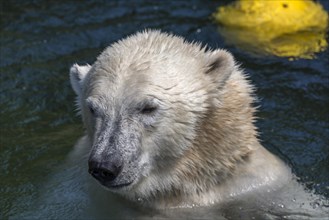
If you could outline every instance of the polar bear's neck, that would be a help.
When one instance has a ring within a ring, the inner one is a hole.
[[[192,147],[188,149],[176,167],[179,177],[187,181],[196,183],[198,191],[206,190],[217,184],[219,184],[230,176],[234,175],[235,171],[247,160],[249,155],[258,144],[256,128],[253,123],[255,109],[252,105],[253,101],[252,92],[252,88],[248,83],[243,75],[239,72],[234,72],[223,89],[221,99],[221,106],[216,109],[211,109],[206,118],[202,123],[197,131],[198,135]]]

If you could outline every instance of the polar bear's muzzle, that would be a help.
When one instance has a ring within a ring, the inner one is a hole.
[[[122,162],[119,160],[111,160],[110,162],[106,162],[98,161],[94,159],[90,159],[88,163],[89,167],[89,173],[103,185],[108,186],[115,186],[113,184],[120,173],[121,173],[122,169]],[[122,184],[125,185],[127,184]]]
[[[88,172],[105,187],[111,189],[118,189],[132,184],[140,175],[140,159],[141,147],[140,134],[136,133],[137,127],[132,123],[126,123],[125,120],[108,120],[104,119],[100,124],[95,131],[96,135],[90,154],[88,164],[89,167]]]
[[[121,188],[127,186],[131,184],[135,178],[134,176],[126,172],[123,161],[118,157],[113,157],[109,160],[96,159],[95,157],[91,157],[88,162],[88,166],[89,166],[88,172],[100,183],[104,186],[110,189],[116,189]]]

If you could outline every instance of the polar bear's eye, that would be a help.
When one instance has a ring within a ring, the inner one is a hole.
[[[143,114],[149,114],[154,113],[157,109],[157,107],[155,106],[149,105],[147,105],[143,107],[140,112]]]
[[[86,99],[86,106],[88,109],[90,114],[94,116],[97,116],[98,114],[97,101],[98,103],[97,99],[93,98],[94,97],[90,97]]]
[[[89,107],[89,110],[92,115],[95,115],[95,111],[93,107]]]

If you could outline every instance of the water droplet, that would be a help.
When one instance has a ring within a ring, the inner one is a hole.
[[[315,209],[319,207],[320,205],[317,201],[313,203],[312,202],[312,207]]]

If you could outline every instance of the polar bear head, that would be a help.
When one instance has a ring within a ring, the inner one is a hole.
[[[230,53],[223,50],[211,50],[194,43],[188,43],[182,38],[155,31],[146,31],[131,36],[113,44],[102,52],[92,66],[87,65],[83,66],[73,65],[70,70],[70,78],[73,89],[77,95],[77,101],[90,142],[89,171],[100,183],[110,190],[128,195],[135,191],[137,196],[146,195],[149,187],[154,191],[160,190],[179,180],[169,173],[175,172],[177,162],[196,141],[200,132],[201,125],[210,114],[221,106],[221,98],[225,84],[234,69],[234,60]],[[165,174],[171,178],[162,179],[158,176]]]

